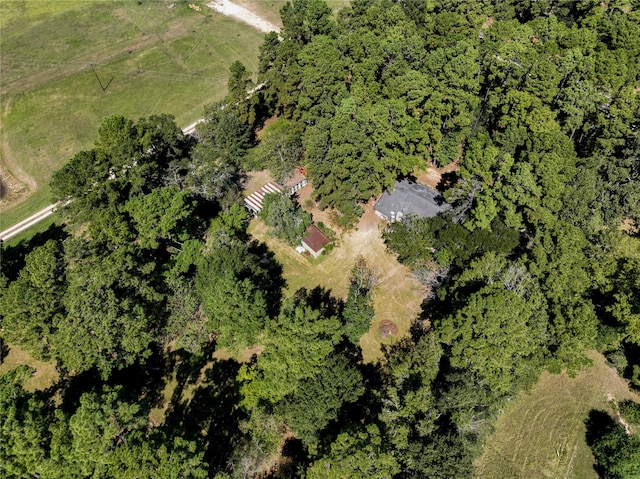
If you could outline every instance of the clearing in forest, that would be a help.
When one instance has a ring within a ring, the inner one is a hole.
[[[0,376],[22,365],[26,365],[33,368],[35,371],[33,375],[25,384],[25,389],[29,391],[44,390],[57,382],[59,375],[56,370],[54,361],[48,362],[37,360],[27,352],[20,348],[15,346],[11,346],[6,356],[0,364]]]
[[[585,438],[586,428],[585,424],[590,410],[595,409],[609,412],[615,418],[610,400],[620,401],[634,398],[640,402],[640,397],[630,392],[627,383],[608,365],[601,354],[594,352],[590,355],[593,365],[571,378],[565,374],[553,375],[545,372],[529,393],[523,392],[510,404],[498,419],[495,432],[487,440],[484,453],[476,463],[476,479],[538,479],[542,478],[597,479],[597,475],[593,468],[593,457]]]
[[[365,206],[365,213],[355,229],[338,234],[333,249],[316,259],[301,254],[284,242],[267,234],[267,228],[261,220],[255,218],[250,224],[249,233],[255,238],[266,243],[283,267],[289,296],[302,287],[312,289],[318,286],[331,290],[333,296],[346,299],[350,274],[358,258],[362,256],[377,273],[378,281],[372,293],[375,315],[369,331],[360,340],[365,361],[371,362],[380,357],[381,344],[393,342],[407,333],[412,321],[420,315],[422,301],[426,294],[425,287],[415,278],[410,269],[398,262],[395,256],[387,252],[382,236],[382,230],[385,224],[373,213],[373,201]],[[311,212],[316,223],[321,222],[338,232],[326,211],[320,211],[308,201],[312,191],[311,185],[307,185],[299,191],[298,202]],[[259,183],[254,180],[252,175],[246,192]],[[267,178],[262,171],[259,177],[262,182]]]

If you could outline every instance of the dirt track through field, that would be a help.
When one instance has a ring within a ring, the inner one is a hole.
[[[279,32],[280,28],[264,19],[259,16],[250,10],[246,8],[228,0],[214,0],[206,4],[207,6],[224,15],[235,18],[263,32],[267,33],[272,31]]]

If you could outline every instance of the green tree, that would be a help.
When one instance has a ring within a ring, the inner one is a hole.
[[[606,413],[598,411],[591,411],[589,420],[587,422],[587,438],[597,464],[597,468],[603,477],[614,479],[635,479],[640,477],[640,434],[628,434],[623,426],[612,420]]]
[[[64,258],[59,244],[51,239],[25,256],[25,265],[20,272],[19,277],[2,290],[0,298],[0,308],[2,312],[2,337],[10,343],[22,347],[38,358],[46,358],[50,356],[54,331],[53,325],[60,315],[65,315],[62,300],[66,285]]]
[[[298,384],[293,393],[288,396],[275,407],[276,412],[282,416],[292,432],[308,446],[315,446],[320,436],[321,431],[331,422],[338,418],[341,408],[347,403],[354,403],[364,392],[363,379],[361,374],[343,355],[335,354],[328,357],[320,370],[313,377],[302,379]]]
[[[313,304],[313,299],[306,290],[300,290],[284,307],[279,316],[268,324],[262,342],[264,349],[254,365],[241,367],[238,379],[242,383],[241,390],[243,397],[241,404],[249,410],[260,404],[275,404],[296,390],[301,380],[313,378],[323,370],[327,358],[342,337],[340,321],[328,311],[325,303]]]
[[[365,427],[360,426],[351,431],[341,433],[331,445],[328,453],[315,461],[307,471],[307,476],[311,479],[341,479],[362,478],[389,479],[396,476],[401,470],[400,466],[396,458],[385,447],[384,439],[375,423]]]
[[[127,248],[121,248],[111,252],[98,253],[89,246],[83,255],[77,256],[71,255],[68,260],[74,265],[68,269],[67,277],[69,285],[62,300],[67,314],[57,317],[55,323],[54,354],[63,370],[77,373],[96,367],[104,378],[108,377],[112,370],[128,366],[145,358],[151,353],[149,347],[154,337],[153,333],[158,326],[156,314],[162,296],[152,286],[148,276],[153,270],[154,264],[144,262]],[[88,247],[80,244],[72,246]]]
[[[250,78],[251,74],[240,61],[234,61],[229,68],[230,74],[227,84],[228,95],[227,100],[228,103],[232,104],[240,102],[244,100],[253,83]]]
[[[275,236],[286,241],[291,245],[295,245],[299,244],[307,228],[312,224],[311,215],[300,208],[296,201],[285,192],[281,193],[269,193],[264,196],[260,213],[260,217],[271,230],[271,233]]]
[[[202,161],[208,164],[239,166],[251,144],[251,132],[249,127],[238,118],[236,114],[228,109],[223,109],[221,104],[213,104],[205,107],[204,116],[204,121],[198,124],[196,128],[197,136],[201,142],[202,156]]]
[[[292,174],[302,158],[302,148],[301,133],[297,126],[292,122],[284,118],[278,118],[276,121],[267,127],[255,152],[257,159],[257,166],[263,168],[268,168],[275,179],[280,182],[285,182]]]
[[[20,366],[0,376],[0,427],[0,472],[8,477],[25,477],[39,475],[50,477],[56,477],[56,464],[47,457],[47,452],[44,446],[49,436],[49,428],[52,423],[52,417],[48,414],[44,399],[36,394],[29,394],[23,388],[24,382],[32,375],[34,371],[25,366]]]
[[[189,200],[189,193],[180,190],[175,186],[155,189],[147,195],[142,195],[131,198],[124,206],[124,210],[131,216],[133,224],[138,234],[138,240],[140,247],[154,249],[159,246],[159,239],[179,243],[188,239],[185,221],[193,213],[194,203]]]
[[[369,330],[372,320],[375,314],[371,296],[371,291],[375,285],[377,279],[375,273],[367,264],[364,257],[360,256],[353,268],[351,274],[349,290],[346,302],[343,311],[344,327],[345,335],[353,344],[357,344],[361,336]]]
[[[472,290],[463,296],[461,303],[454,306],[454,313],[434,322],[434,331],[446,346],[449,365],[448,379],[455,394],[447,395],[444,400],[447,409],[454,409],[454,419],[460,428],[475,426],[486,412],[492,415],[500,401],[533,384],[544,365],[544,346],[547,339],[547,305],[538,284],[522,264],[508,262],[502,257],[490,253],[474,261],[457,279],[453,291]],[[468,402],[460,400],[465,394],[476,398]]]
[[[267,295],[263,289],[268,283],[268,272],[259,266],[260,258],[250,253],[246,244],[237,240],[226,246],[214,247],[199,265],[195,280],[196,289],[204,307],[204,311],[208,319],[206,325],[209,331],[217,333],[217,341],[219,345],[236,351],[241,348],[254,345],[266,322],[270,309],[267,303]]]

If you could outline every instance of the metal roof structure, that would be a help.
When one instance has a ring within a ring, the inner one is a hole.
[[[315,258],[318,258],[323,251],[325,246],[331,242],[329,238],[323,234],[317,226],[311,224],[304,233],[301,243],[304,248]]]
[[[448,205],[438,191],[424,185],[405,179],[397,182],[391,192],[385,191],[380,198],[374,207],[376,214],[390,221],[397,221],[409,215],[415,215],[419,217],[433,217],[448,208]]]
[[[262,207],[262,202],[266,194],[270,193],[283,192],[283,187],[277,183],[271,182],[265,185],[257,191],[245,198],[244,202],[246,207],[252,211],[257,214],[261,211]]]
[[[302,241],[305,244],[315,252],[321,251],[325,246],[331,242],[315,225],[312,225],[307,228]]]

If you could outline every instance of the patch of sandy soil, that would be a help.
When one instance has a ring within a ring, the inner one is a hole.
[[[417,182],[431,187],[432,188],[436,189],[440,183],[442,179],[442,177],[445,173],[456,172],[459,170],[459,165],[457,161],[449,164],[442,168],[438,168],[432,165],[427,168],[426,172],[419,173],[416,177]]]
[[[242,6],[228,0],[214,0],[206,4],[208,7],[226,16],[235,18],[263,32],[268,33],[272,31],[279,32],[280,28],[274,24],[257,15],[256,13]]]

